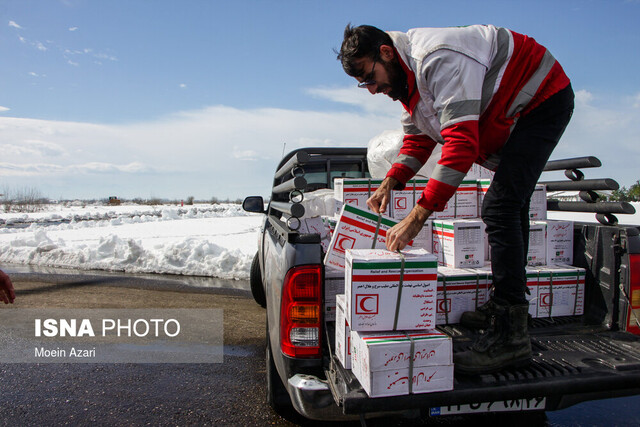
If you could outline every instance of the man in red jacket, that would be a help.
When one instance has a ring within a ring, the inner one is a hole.
[[[486,225],[491,251],[494,293],[489,302],[477,310],[463,314],[462,323],[468,326],[486,329],[469,351],[454,354],[455,370],[466,373],[482,373],[531,362],[531,347],[527,327],[528,303],[525,297],[526,287],[525,269],[528,244],[530,199],[543,168],[565,129],[573,112],[573,94],[568,77],[550,52],[531,38],[506,29],[485,25],[474,25],[469,27],[412,29],[406,33],[386,32],[371,26],[347,27],[338,57],[346,73],[358,80],[358,85],[373,94],[382,93],[401,102],[404,108],[401,120],[405,135],[400,153],[380,187],[366,203],[374,212],[384,212],[392,189],[402,189],[428,159],[437,142],[442,144],[442,155],[422,195],[409,215],[387,233],[387,248],[393,251],[403,249],[417,234],[433,212],[442,210],[474,162],[494,170],[495,176],[484,199],[481,216]]]

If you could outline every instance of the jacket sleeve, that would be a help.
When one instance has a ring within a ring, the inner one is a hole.
[[[436,144],[430,137],[424,134],[412,123],[410,115],[403,110],[402,121],[404,133],[403,144],[397,158],[386,176],[396,179],[399,183],[395,189],[402,190],[411,178],[416,175],[429,158]]]
[[[425,58],[421,72],[426,75],[428,88],[434,98],[434,107],[437,112],[441,127],[440,132],[444,140],[441,156],[418,203],[424,208],[434,211],[442,211],[448,201],[452,196],[479,154],[479,130],[478,123],[481,110],[482,85],[486,69],[482,64],[463,54],[447,49],[440,49]]]

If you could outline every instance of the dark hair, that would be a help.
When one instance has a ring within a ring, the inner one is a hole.
[[[394,46],[391,37],[385,32],[375,27],[368,25],[363,25],[356,27],[352,27],[349,23],[344,30],[344,38],[339,52],[337,58],[342,64],[344,70],[349,76],[356,77],[362,76],[364,72],[355,62],[361,58],[368,57],[374,60],[379,54],[379,48],[383,45]]]

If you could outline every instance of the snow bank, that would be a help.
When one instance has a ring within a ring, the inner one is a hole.
[[[147,207],[135,205],[111,207],[100,206],[72,207],[49,206],[46,211],[34,214],[0,214],[0,269],[2,263],[25,264],[42,266],[129,272],[134,273],[163,273],[215,277],[229,279],[248,279],[251,261],[256,251],[262,215],[245,213],[240,206],[233,204],[212,205]],[[329,192],[320,192],[306,199],[308,212],[331,211]],[[549,212],[550,218],[595,222],[595,214]],[[636,215],[617,215],[621,224],[640,224],[640,203],[634,203]]]
[[[5,223],[0,230],[0,263],[13,263],[43,266],[130,272],[135,273],[162,273],[216,277],[228,279],[248,279],[251,262],[257,248],[258,232],[263,216],[244,213],[237,204],[196,206],[184,209],[171,206],[148,208],[134,205],[113,207],[81,207],[61,208],[53,205],[48,211],[29,215],[1,214],[0,219]]]

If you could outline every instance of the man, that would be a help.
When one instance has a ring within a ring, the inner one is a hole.
[[[442,210],[474,162],[481,164],[495,171],[494,179],[484,199],[481,216],[486,225],[491,251],[494,293],[490,301],[475,312],[464,313],[462,324],[486,329],[470,350],[454,354],[455,370],[465,373],[484,373],[531,362],[531,346],[527,328],[528,304],[526,297],[525,270],[529,228],[528,212],[530,199],[542,170],[570,119],[573,109],[573,92],[568,78],[560,65],[546,49],[531,38],[506,29],[492,26],[475,25],[461,28],[424,28],[401,32],[384,32],[372,26],[346,27],[338,58],[347,74],[356,78],[358,85],[373,94],[383,93],[404,105],[402,122],[405,135],[400,153],[380,187],[366,203],[374,212],[384,212],[392,189],[402,189],[427,160],[436,144],[442,144],[442,155],[423,193],[410,214],[387,233],[387,249],[394,251],[403,249],[433,212]]]
[[[8,275],[1,270],[0,271],[0,299],[6,304],[14,302],[15,298],[15,294],[13,285]]]

